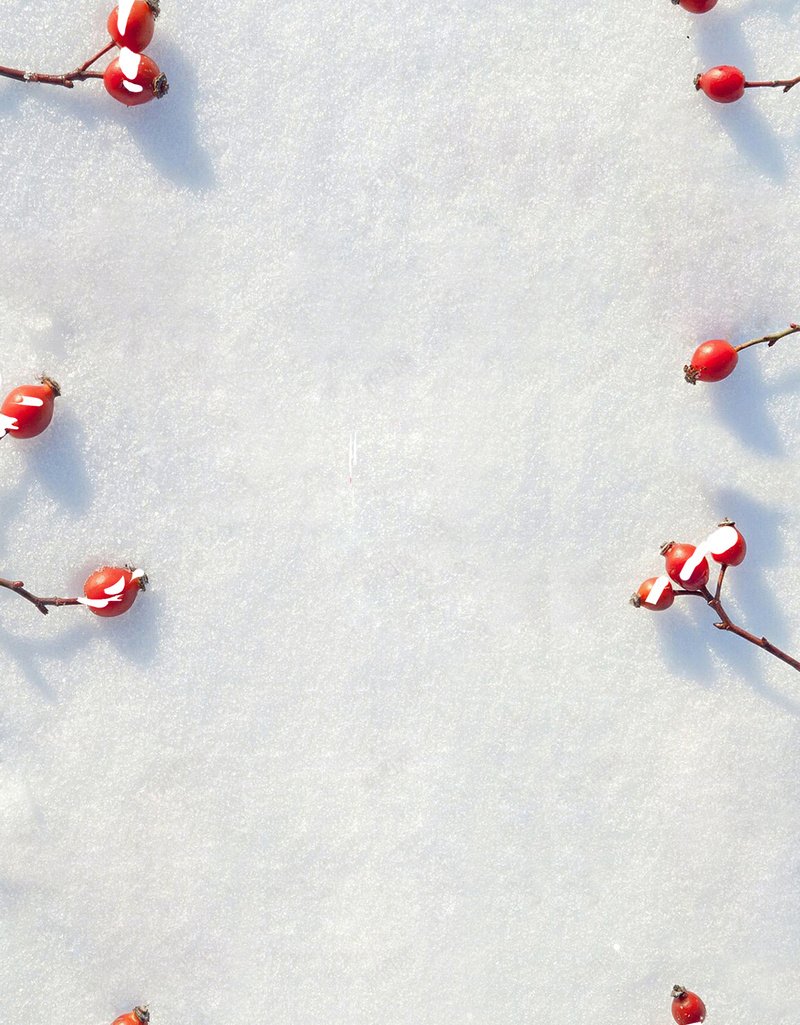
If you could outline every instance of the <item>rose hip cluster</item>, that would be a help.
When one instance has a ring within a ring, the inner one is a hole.
[[[800,331],[800,325],[792,323],[786,330],[756,339],[734,346],[724,339],[715,339],[704,342],[695,351],[690,362],[683,368],[686,381],[691,384],[695,384],[699,381],[706,382],[717,382],[729,376],[737,366],[740,352],[748,347],[763,343],[770,347],[782,338]]]
[[[0,586],[15,592],[36,606],[42,614],[48,614],[49,606],[84,605],[95,615],[106,618],[118,616],[130,609],[139,593],[146,589],[147,577],[143,570],[130,567],[106,566],[91,574],[84,584],[84,596],[76,598],[40,598],[25,589],[23,581],[0,578]],[[36,437],[44,432],[52,420],[55,400],[61,393],[59,385],[50,377],[42,376],[39,384],[22,385],[12,390],[5,398],[0,406],[0,439],[7,437],[23,440]]]
[[[48,74],[0,66],[0,76],[30,83],[50,84],[73,88],[76,81],[83,81],[93,78],[102,78],[106,89],[113,98],[128,106],[139,105],[164,96],[169,88],[167,80],[154,61],[143,53],[152,39],[159,10],[159,0],[122,0],[108,17],[107,27],[112,40],[104,48],[73,71],[58,75]],[[104,72],[89,70],[102,56],[117,46],[120,52],[109,64]]]
[[[733,622],[724,607],[720,598],[723,581],[728,567],[738,565],[744,560],[747,548],[744,538],[731,520],[725,520],[700,547],[685,543],[669,542],[662,546],[661,553],[665,559],[666,574],[646,579],[630,599],[633,606],[654,611],[663,611],[671,607],[677,596],[701,596],[720,619],[713,624],[717,629],[731,632],[764,650],[800,672],[800,661],[788,655],[765,638],[752,634]],[[707,587],[712,566],[709,559],[720,567],[714,593]]]
[[[653,611],[664,611],[672,605],[676,595],[705,590],[710,574],[709,556],[722,567],[739,565],[744,559],[746,552],[745,540],[732,521],[724,521],[699,548],[687,543],[669,542],[662,546],[661,553],[665,560],[666,574],[650,578],[642,583],[631,601],[637,607],[643,607]],[[673,583],[679,586],[678,592],[673,589]]]

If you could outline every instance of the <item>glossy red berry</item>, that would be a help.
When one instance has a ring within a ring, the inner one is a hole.
[[[684,367],[685,378],[690,383],[694,383],[698,380],[706,382],[714,382],[724,379],[732,373],[738,362],[738,352],[728,341],[720,339],[713,339],[705,342],[698,347],[692,357],[691,363]]]
[[[147,1007],[136,1007],[130,1012],[119,1017],[112,1022],[112,1025],[146,1025],[150,1020],[150,1015]]]
[[[744,537],[736,528],[733,522],[725,521],[719,527],[709,538],[707,543],[710,554],[717,563],[730,566],[739,566],[743,561],[746,554],[746,543]]]
[[[716,4],[718,0],[673,0],[673,3],[678,4],[686,10],[692,13],[704,13],[710,11]]]
[[[652,611],[660,611],[668,609],[674,603],[674,593],[670,582],[666,574],[650,578],[641,584],[632,600],[636,606],[646,608]]]
[[[147,580],[146,576],[142,570],[134,570],[118,567],[104,567],[91,575],[84,584],[84,597],[77,600],[86,606],[95,614],[102,617],[113,617],[123,614],[132,606],[139,592],[144,590]]]
[[[158,15],[158,7],[157,0],[122,0],[109,16],[107,26],[111,37],[118,46],[127,48],[137,53],[141,53],[151,41],[155,30],[155,20]]]
[[[54,408],[54,399],[60,395],[60,389],[57,383],[48,377],[42,377],[41,384],[20,386],[8,394],[0,407],[0,432],[7,432],[13,437],[21,439],[29,439],[41,434],[51,422]]]
[[[732,66],[719,66],[695,77],[695,88],[703,91],[710,99],[720,103],[731,103],[741,98],[745,90],[745,76],[741,70]]]
[[[670,542],[661,548],[666,561],[666,571],[672,581],[684,590],[698,590],[705,586],[708,580],[710,569],[707,559],[693,545]]]
[[[110,62],[104,73],[104,84],[110,95],[127,106],[139,105],[164,96],[168,90],[167,78],[159,70],[158,66],[149,57],[126,48],[122,48],[118,56]]]
[[[678,1025],[691,1025],[705,1021],[706,1009],[704,1003],[696,994],[676,985],[673,989],[672,1014]]]

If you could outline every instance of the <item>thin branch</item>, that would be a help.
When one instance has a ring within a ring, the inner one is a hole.
[[[787,92],[800,82],[800,76],[790,80],[777,80],[761,82],[744,82],[744,88],[767,87],[782,87],[783,92]]]
[[[718,602],[720,598],[723,580],[727,569],[727,563],[723,563],[719,573],[715,592],[714,596],[714,600]]]
[[[112,41],[100,51],[73,71],[59,75],[51,75],[0,66],[0,76],[14,79],[19,81],[58,85],[68,88],[74,88],[74,81],[81,81],[92,78],[103,78],[103,72],[92,71],[86,70],[93,64],[113,48],[116,44]]]
[[[764,336],[760,338],[752,340],[733,348],[738,352],[748,347],[762,343],[767,343],[768,347],[772,346],[780,339],[786,336],[800,331],[800,325],[792,323],[789,328],[781,332]]]
[[[18,580],[14,581],[0,578],[0,586],[10,590],[16,593],[34,605],[43,615],[47,615],[49,612],[48,606],[80,605],[82,603],[76,598],[62,598],[58,597],[48,598],[40,598],[24,588],[23,581]]]
[[[783,651],[763,637],[758,637],[739,626],[732,621],[720,601],[719,594],[725,567],[723,566],[717,584],[716,595],[712,594],[706,586],[695,591],[674,591],[675,595],[690,594],[697,594],[705,599],[707,603],[717,614],[720,618],[720,622],[713,623],[716,628],[725,631],[731,632],[768,652],[800,672],[800,662]]]

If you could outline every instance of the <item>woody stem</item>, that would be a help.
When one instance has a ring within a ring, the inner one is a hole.
[[[700,588],[698,593],[705,599],[707,603],[720,617],[720,622],[713,624],[717,629],[732,632],[783,661],[800,673],[800,662],[783,651],[763,637],[758,637],[732,622],[724,608],[718,596],[722,581],[718,579],[717,590],[717,595],[712,595],[707,587]],[[723,576],[722,570],[719,577]]]
[[[790,80],[778,80],[759,82],[744,82],[744,88],[765,87],[782,87],[784,92],[787,92],[797,84],[800,83],[800,76]]]
[[[10,590],[16,593],[34,605],[44,616],[50,612],[47,606],[79,605],[80,603],[77,598],[62,598],[58,597],[46,598],[40,598],[24,588],[23,582],[19,580],[15,581],[10,580],[0,577],[0,586]]]
[[[87,69],[116,45],[112,40],[96,54],[73,71],[59,75],[51,75],[27,71],[8,67],[0,66],[0,76],[22,81],[58,85],[68,88],[74,88],[74,81],[81,81],[91,78],[103,78],[103,72],[90,71]]]
[[[768,347],[772,346],[780,339],[786,336],[800,331],[800,325],[792,323],[786,330],[773,334],[764,336],[760,338],[752,340],[735,347],[735,351],[738,352],[748,347],[762,343],[767,343]]]

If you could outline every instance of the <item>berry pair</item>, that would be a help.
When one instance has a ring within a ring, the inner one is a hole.
[[[105,87],[111,96],[128,106],[138,105],[163,96],[168,90],[168,82],[156,64],[142,52],[152,40],[159,11],[158,0],[123,0],[109,15],[107,26],[114,43],[120,47],[120,53],[107,67],[103,76]]]
[[[770,347],[783,337],[800,331],[800,325],[792,324],[786,330],[746,342],[734,347],[727,340],[715,339],[704,342],[696,350],[689,364],[684,366],[684,375],[688,383],[695,384],[699,381],[714,382],[722,380],[730,375],[737,366],[740,351],[754,345],[765,343]]]
[[[49,606],[82,604],[86,606],[96,615],[102,617],[115,617],[127,611],[133,604],[139,592],[145,590],[147,578],[143,570],[126,567],[104,567],[91,575],[84,584],[84,596],[73,599],[54,598],[42,599],[26,590],[22,581],[0,579],[0,586],[16,592],[37,607],[42,614],[47,614]],[[7,436],[19,439],[31,439],[44,432],[52,420],[55,400],[61,394],[59,385],[51,378],[43,376],[40,384],[18,386],[9,393],[0,406],[0,439]]]

